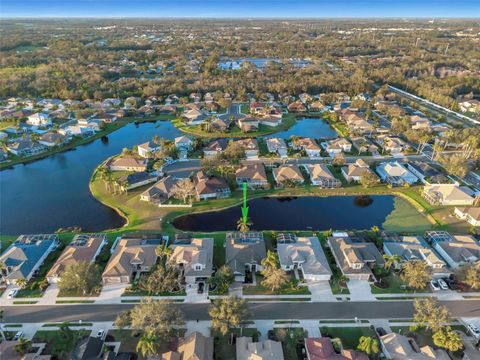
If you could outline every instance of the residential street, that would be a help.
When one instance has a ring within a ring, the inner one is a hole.
[[[373,307],[371,301],[361,302],[298,303],[293,302],[273,303],[269,302],[259,303],[249,303],[250,312],[250,318],[257,320],[271,320],[286,319],[287,314],[289,319],[353,319],[357,317],[361,319],[383,319],[388,318],[392,319],[401,318],[410,319],[413,315],[413,301],[377,301]],[[136,304],[82,305],[74,305],[34,306],[4,306],[4,322],[13,323],[33,322],[37,323],[50,322],[77,321],[81,320],[86,322],[113,321],[120,312],[131,308]],[[480,301],[451,301],[439,302],[448,307],[453,317],[480,317]],[[207,311],[208,304],[179,304],[177,305],[185,314],[186,320],[209,320]]]

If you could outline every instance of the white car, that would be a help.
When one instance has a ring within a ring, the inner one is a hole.
[[[18,291],[19,290],[14,290],[16,289],[12,290],[8,293],[7,297],[8,299],[12,299],[17,295]]]
[[[449,289],[447,284],[443,279],[439,279],[438,282],[438,283],[442,290],[447,290]]]
[[[103,338],[105,334],[105,330],[102,329],[97,332],[97,337],[103,340]]]
[[[12,340],[15,341],[17,341],[24,337],[24,333],[22,331],[18,331],[15,335]]]
[[[431,286],[434,291],[439,291],[440,289],[439,285],[438,285],[437,281],[433,280],[431,280],[430,283]]]
[[[473,324],[469,324],[467,327],[471,334],[477,339],[479,339],[480,337],[480,329],[474,325]]]

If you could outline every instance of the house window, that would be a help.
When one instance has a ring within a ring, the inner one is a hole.
[[[195,265],[195,269],[196,271],[200,271],[202,268],[202,266],[200,265]]]

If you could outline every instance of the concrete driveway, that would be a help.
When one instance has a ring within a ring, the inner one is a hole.
[[[329,281],[307,281],[307,285],[312,295],[311,301],[316,302],[323,302],[336,301],[336,297],[332,293]]]
[[[369,282],[365,280],[351,280],[346,283],[350,292],[350,297],[351,301],[361,301],[376,300],[375,296],[371,292],[371,288]]]

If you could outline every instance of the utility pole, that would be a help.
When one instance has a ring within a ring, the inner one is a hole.
[[[417,38],[415,46],[415,48],[417,48],[420,40],[420,38]]]
[[[449,44],[448,42],[445,50],[445,56],[447,53],[449,48]]]

